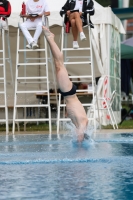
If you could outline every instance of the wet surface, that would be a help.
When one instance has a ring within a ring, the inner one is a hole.
[[[98,134],[93,137],[93,140],[85,141],[81,144],[76,143],[69,135],[61,135],[59,140],[54,134],[50,140],[48,135],[40,135],[30,134],[30,135],[0,136],[0,185],[1,185],[0,189],[1,199],[44,199],[48,200],[65,199],[71,200],[72,199],[81,199],[85,200],[88,199],[92,200],[101,199],[115,199],[128,200],[133,199],[133,133],[111,134]]]

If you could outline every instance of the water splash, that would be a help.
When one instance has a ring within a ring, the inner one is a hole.
[[[75,125],[70,121],[71,122],[65,122],[64,126],[65,128],[66,134],[71,137],[72,137],[72,143],[75,144],[77,143],[77,134]],[[84,132],[88,138],[89,139],[84,139],[84,141],[81,143],[85,143],[86,140],[87,145],[88,143],[90,144],[94,144],[94,140],[92,138],[93,135],[95,130],[93,125],[89,125],[88,123],[86,130]]]

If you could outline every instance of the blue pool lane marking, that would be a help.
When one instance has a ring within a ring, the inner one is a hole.
[[[82,159],[68,159],[56,160],[58,159],[50,160],[41,160],[43,159],[38,160],[16,161],[0,161],[0,165],[22,165],[33,164],[31,165],[36,164],[60,164],[67,163],[65,164],[72,163],[104,163],[109,164],[115,162],[113,163],[120,162],[118,163],[129,162],[127,161],[133,162],[133,157],[129,156],[130,157],[126,157],[122,156],[124,157],[119,158],[121,157],[107,158],[102,158],[96,159],[98,158],[94,159],[92,158],[88,159],[90,158]]]

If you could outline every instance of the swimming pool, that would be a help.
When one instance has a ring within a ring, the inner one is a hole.
[[[71,137],[66,135],[61,135],[60,140],[53,134],[51,141],[46,134],[26,134],[11,136],[13,135],[5,136],[6,135],[0,136],[0,199],[29,199],[62,200],[102,200],[106,199],[111,200],[128,200],[133,199],[133,133],[111,134],[105,133],[107,134],[97,134],[94,142],[85,142],[81,145],[72,142]]]

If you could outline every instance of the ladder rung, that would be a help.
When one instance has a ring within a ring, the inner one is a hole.
[[[91,103],[86,104],[82,103],[83,106],[91,106],[93,104]]]
[[[32,91],[18,91],[15,93],[20,93],[18,94],[25,93],[40,93],[38,92],[43,93],[49,92],[47,90],[37,91],[39,90],[35,91],[36,90]]]
[[[5,105],[0,105],[0,108],[5,108]]]
[[[26,61],[33,60],[46,60],[46,58],[36,58],[38,57],[34,58],[30,57],[26,57]]]
[[[70,51],[68,50],[73,51],[86,50],[90,50],[90,48],[80,48],[76,49],[70,48],[64,48],[61,50],[66,51]]]
[[[92,62],[88,61],[84,61],[86,62],[64,62],[64,65],[69,64],[90,64]]]
[[[0,66],[4,66],[4,64],[0,64]]]
[[[27,79],[25,80],[30,79],[32,79],[30,80],[35,79],[47,79],[49,77],[44,77],[40,76],[42,77],[19,77],[16,79],[21,80]]]
[[[4,80],[4,78],[0,78],[0,80]]]
[[[71,119],[69,118],[60,118],[59,121],[71,121]]]
[[[0,122],[6,122],[6,119],[0,119]]]
[[[18,84],[36,84],[40,83],[38,84],[46,83],[46,81],[35,81],[37,82],[33,81],[35,82],[29,81],[31,82],[27,81],[19,81]]]
[[[0,94],[5,94],[5,92],[4,91],[0,91]]]
[[[31,66],[29,65],[35,65],[33,66],[38,65],[46,65],[46,63],[18,63],[17,67],[18,66],[22,66],[27,65]]]
[[[86,76],[82,76],[78,75],[80,76],[68,76],[71,78],[92,78],[94,76],[87,75],[89,76],[84,75]]]
[[[30,121],[31,123],[31,121],[35,122],[40,121],[49,121],[51,119],[47,118],[38,118],[32,119],[34,118],[30,119],[29,118],[25,119],[15,119],[15,122],[25,122]]]
[[[90,61],[90,58],[92,57],[88,56],[67,56],[66,59],[86,59]],[[81,53],[81,55],[82,55],[82,54]]]
[[[83,106],[91,106],[92,104],[93,103],[84,104],[82,103]],[[65,107],[67,105],[65,104],[60,104],[60,107]]]
[[[25,52],[38,51],[36,52],[41,51],[45,51],[47,49],[33,49],[35,50],[31,49],[19,49],[18,52]]]
[[[78,96],[78,92],[85,92],[87,96],[87,94],[92,94],[93,92],[94,91],[89,89],[89,90],[86,89],[82,90],[84,89],[80,90],[78,90],[80,89],[76,90],[76,93]],[[81,95],[80,93],[79,95]]]
[[[15,107],[19,108],[26,107],[48,107],[50,105],[46,104],[37,104],[31,105],[32,104],[28,105],[16,105]]]
[[[9,58],[5,58],[6,61],[7,59],[7,61],[11,59]],[[3,59],[4,58],[0,58],[1,62]]]

